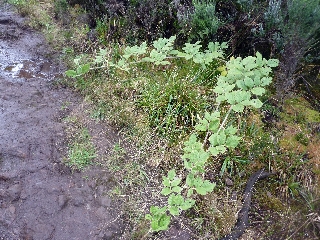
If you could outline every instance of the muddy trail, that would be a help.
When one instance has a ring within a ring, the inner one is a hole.
[[[104,183],[111,177],[106,171],[93,167],[85,173],[71,171],[62,161],[66,148],[64,139],[65,131],[65,125],[62,120],[74,108],[79,105],[80,98],[70,91],[60,87],[54,87],[55,78],[60,75],[63,70],[58,64],[47,58],[50,53],[43,37],[24,25],[24,19],[12,11],[9,6],[0,3],[0,150],[0,239],[37,239],[41,240],[48,239],[64,240],[79,239],[118,239],[121,233],[121,223],[119,219],[119,214],[115,210],[115,203],[108,197],[107,193],[112,186]],[[67,109],[60,108],[65,102],[69,102]]]

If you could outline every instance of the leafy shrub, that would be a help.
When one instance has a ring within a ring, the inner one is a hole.
[[[150,42],[159,38],[168,37],[177,34],[177,10],[170,0],[160,0],[156,1],[150,0],[141,0],[139,1],[131,1],[129,6],[128,6],[126,18],[127,24],[126,28],[130,31],[126,35],[127,41],[135,44],[141,41],[148,40],[146,41]]]
[[[214,0],[207,1],[201,0],[193,0],[192,2],[193,6],[192,10],[186,13],[181,22],[180,25],[182,29],[180,30],[185,34],[186,34],[189,41],[195,41],[199,40],[205,43],[213,40],[216,33],[218,29],[222,24],[218,17],[216,13],[216,1]]]

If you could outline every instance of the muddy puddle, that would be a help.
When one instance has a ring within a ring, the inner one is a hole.
[[[15,14],[9,6],[4,4],[0,1],[0,168],[0,239],[8,240],[29,239],[39,240],[52,239],[57,240],[120,239],[122,225],[119,218],[120,214],[116,210],[116,204],[108,195],[109,190],[113,187],[108,172],[93,166],[87,172],[72,172],[63,162],[66,151],[64,118],[80,105],[80,98],[70,91],[61,87],[53,87],[53,81],[63,73],[63,67],[48,57],[50,53],[42,36],[24,25],[24,19]],[[104,152],[112,147],[112,141],[108,139]],[[68,108],[60,108],[67,102]]]

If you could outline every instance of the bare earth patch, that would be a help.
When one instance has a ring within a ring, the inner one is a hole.
[[[66,124],[62,119],[70,114],[80,102],[80,98],[70,91],[60,87],[53,87],[53,80],[62,73],[62,68],[47,57],[50,53],[42,37],[38,34],[23,25],[24,19],[11,11],[7,5],[0,4],[1,15],[0,20],[0,239],[37,239],[41,240],[48,239],[111,239],[121,235],[122,225],[114,202],[107,194],[113,185],[111,175],[106,171],[94,166],[83,172],[74,172],[63,164],[63,157],[66,153],[65,132]],[[104,146],[103,154],[108,154],[108,150],[112,148],[114,136],[110,129],[104,129],[100,128],[92,132],[93,139],[99,139],[99,144]],[[96,137],[100,132],[105,132]]]

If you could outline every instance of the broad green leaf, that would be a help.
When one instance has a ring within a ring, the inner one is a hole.
[[[209,128],[208,129],[213,132],[214,131],[216,131],[219,127],[220,123],[220,119],[216,119],[218,120],[214,120],[209,123]]]
[[[238,145],[241,138],[237,136],[231,135],[233,136],[230,136],[227,138],[226,145],[228,148],[234,148],[238,146],[236,145]]]
[[[173,169],[169,171],[168,174],[168,179],[172,181],[176,175],[175,170]]]
[[[247,87],[252,88],[254,86],[254,82],[251,78],[247,77],[245,77],[244,82]]]
[[[256,95],[260,96],[264,94],[265,93],[265,89],[261,87],[255,87],[251,89],[251,92]]]
[[[85,73],[89,72],[90,68],[90,64],[88,63],[89,64],[82,65],[81,68],[81,74],[85,74]]]
[[[140,55],[145,54],[147,49],[147,45],[146,42],[144,42],[139,46],[133,46],[131,47],[127,46],[124,50],[123,58],[128,59],[132,56],[136,56]]]
[[[272,78],[270,77],[265,77],[261,78],[260,82],[261,80],[261,86],[265,86],[269,85],[272,81]]]
[[[236,130],[238,129],[232,126],[230,126],[225,129],[225,133],[228,135],[232,135],[236,134],[238,130]]]
[[[238,87],[239,88],[243,90],[247,90],[248,88],[246,85],[244,80],[238,80],[236,83]]]
[[[164,186],[169,187],[171,186],[169,178],[168,178],[164,176],[162,176],[163,180],[163,182],[162,182]]]
[[[208,150],[212,155],[212,156],[216,156],[220,154],[219,149],[218,151],[217,147],[209,147]]]
[[[189,189],[187,193],[187,197],[191,197],[193,194],[193,189]]]
[[[212,192],[215,186],[215,184],[210,182],[211,181],[205,180],[202,184],[196,187],[196,192],[201,195],[205,195],[210,192]]]
[[[65,72],[66,76],[68,77],[72,77],[73,78],[77,76],[77,72],[74,70],[69,70]]]
[[[263,104],[259,99],[252,99],[251,101],[251,105],[256,108],[261,108]]]
[[[146,57],[145,57],[141,59],[141,61],[146,62],[151,62],[152,63],[156,61],[154,58]]]
[[[186,180],[186,184],[190,187],[194,186],[194,175],[190,174],[188,174]]]
[[[220,112],[217,111],[210,114],[209,112],[207,112],[205,113],[205,117],[208,121],[217,120],[215,119],[220,119]]]
[[[220,152],[218,153],[223,153],[227,150],[225,146],[219,145],[220,146],[216,146],[216,149]]]
[[[171,182],[171,186],[178,186],[180,184],[181,180],[182,179],[176,178]]]
[[[208,127],[208,121],[205,119],[200,119],[198,124],[196,126],[195,124],[195,129],[198,131],[207,131]]]
[[[277,59],[269,59],[267,63],[269,67],[277,67],[279,63],[279,60]]]
[[[244,107],[245,106],[240,103],[237,104],[232,106],[232,109],[236,112],[243,112],[244,108]]]
[[[166,196],[170,194],[172,192],[170,188],[166,187],[161,191],[162,196],[163,195]]]
[[[170,223],[170,217],[165,214],[163,214],[160,218],[158,222],[158,231],[162,230],[161,231],[167,230]]]
[[[256,62],[258,66],[262,66],[262,56],[258,51],[256,54]]]
[[[178,186],[176,186],[172,188],[172,191],[178,193],[180,193],[182,190],[182,188]]]
[[[151,214],[154,215],[165,213],[167,209],[167,207],[165,206],[161,208],[160,208],[157,206],[151,206],[150,209]]]
[[[175,206],[170,206],[169,209],[170,214],[173,214],[171,215],[176,216],[180,214],[179,208]]]
[[[225,144],[226,139],[226,135],[224,131],[225,130],[221,130],[217,136],[216,140],[218,145],[222,145]]]
[[[180,209],[184,210],[188,210],[189,209],[195,204],[195,200],[191,199],[186,199],[184,203],[181,205],[180,204]]]

